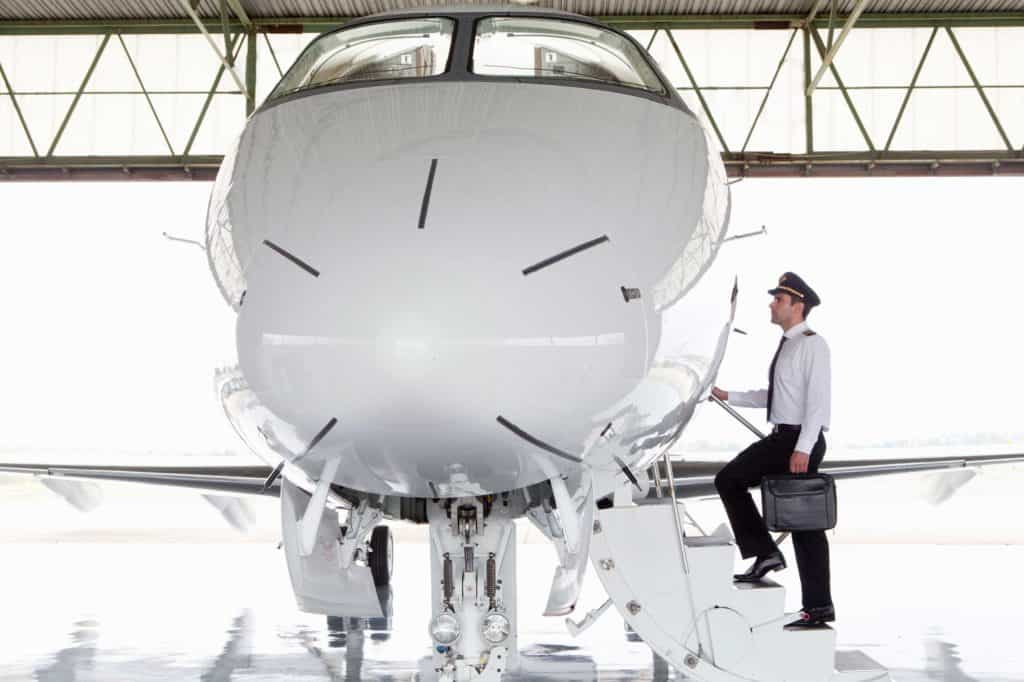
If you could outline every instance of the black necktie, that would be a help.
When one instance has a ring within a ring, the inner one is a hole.
[[[783,346],[787,339],[784,335],[780,340],[778,347],[770,365],[769,374],[769,384],[767,398],[767,408],[768,422],[771,418],[771,410],[774,388],[774,376],[776,364]]]

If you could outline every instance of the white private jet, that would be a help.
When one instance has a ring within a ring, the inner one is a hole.
[[[425,669],[439,680],[496,680],[518,667],[514,519],[528,517],[554,543],[559,556],[545,614],[564,617],[574,609],[589,558],[623,618],[659,654],[693,678],[711,680],[868,679],[833,669],[834,634],[784,633],[781,587],[733,588],[731,538],[687,536],[679,498],[713,494],[713,475],[721,463],[676,461],[665,498],[646,474],[678,438],[709,391],[724,354],[737,298],[733,282],[708,272],[727,231],[730,201],[723,164],[706,131],[636,40],[586,17],[546,10],[476,8],[386,14],[358,20],[313,40],[251,119],[222,164],[208,207],[207,252],[219,289],[237,313],[238,367],[217,374],[226,417],[266,467],[189,468],[2,464],[0,470],[65,480],[115,480],[190,487],[218,494],[280,496],[283,545],[299,608],[335,616],[380,616],[376,588],[391,578],[391,539],[384,518],[430,525],[433,653]],[[1009,457],[826,463],[822,470],[846,477],[953,468],[1024,459]],[[786,646],[820,650],[819,658],[787,655]]]

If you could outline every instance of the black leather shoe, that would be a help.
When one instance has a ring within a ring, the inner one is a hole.
[[[822,607],[816,607],[806,608],[800,612],[798,619],[784,626],[789,629],[819,629],[827,627],[827,623],[835,621],[835,611],[833,605]]]
[[[767,573],[780,570],[786,568],[786,563],[782,553],[778,551],[770,555],[756,560],[747,572],[734,575],[734,582],[758,582],[762,580]]]

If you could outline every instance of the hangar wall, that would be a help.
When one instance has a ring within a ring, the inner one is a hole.
[[[838,24],[796,20],[677,18],[609,18],[645,44],[691,107],[713,131],[731,175],[982,174],[1024,173],[1024,20],[919,15],[914,18],[866,17],[852,30],[812,96],[805,93]],[[254,96],[246,96],[228,73],[206,38],[184,23],[26,24],[0,22],[0,177],[15,179],[118,177],[207,179],[212,176],[227,145],[300,51],[318,33],[336,24],[324,22],[294,26],[282,34],[280,25],[223,26],[228,31],[212,35]]]

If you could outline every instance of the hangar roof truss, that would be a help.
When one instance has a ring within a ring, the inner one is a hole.
[[[644,3],[644,16],[620,0],[564,0],[557,7],[588,13],[629,31],[645,45],[719,143],[731,176],[991,175],[1024,173],[1024,12],[1023,0],[757,0]],[[331,0],[93,0],[84,4],[55,0],[13,0],[0,4],[0,179],[210,179],[226,147],[297,54],[315,34],[344,24],[365,3]],[[417,6],[407,2],[378,2],[373,10]]]

